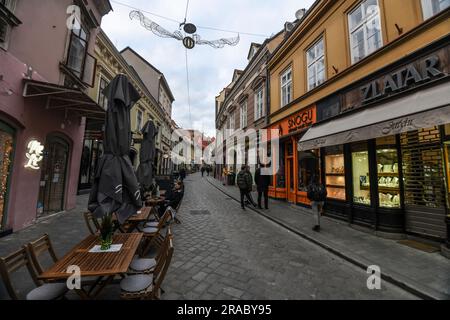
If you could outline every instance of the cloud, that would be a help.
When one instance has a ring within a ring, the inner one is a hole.
[[[230,82],[234,69],[244,69],[247,63],[247,53],[251,42],[262,43],[265,38],[240,34],[241,40],[238,46],[215,49],[208,46],[197,46],[187,52],[190,77],[190,109],[187,100],[186,52],[181,42],[171,39],[160,38],[143,28],[137,20],[130,20],[129,15],[130,9],[111,0],[114,10],[102,20],[102,27],[119,50],[129,45],[167,76],[166,77],[176,100],[173,106],[173,118],[181,127],[202,130],[212,136],[215,132],[215,97]],[[294,21],[297,9],[309,8],[314,0],[226,0],[190,0],[187,20],[199,26],[197,33],[204,39],[213,39],[235,37],[233,33],[204,29],[199,27],[211,27],[248,33],[263,34],[269,36],[281,30],[286,21]],[[122,3],[180,21],[184,19],[186,0],[119,0]],[[170,31],[178,30],[178,24],[161,18],[146,14],[151,19]]]

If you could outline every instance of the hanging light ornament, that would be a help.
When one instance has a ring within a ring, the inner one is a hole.
[[[151,20],[138,10],[130,11],[130,18],[131,20],[135,19],[139,20],[142,26],[156,35],[163,38],[172,38],[183,42],[183,45],[188,49],[193,49],[197,45],[208,45],[212,47],[217,49],[225,47],[227,45],[232,46],[236,46],[240,41],[240,36],[232,38],[223,38],[216,40],[207,40],[201,39],[200,35],[196,34],[197,28],[194,24],[183,22],[180,26],[180,30],[183,26],[183,31],[191,36],[185,36],[182,32],[178,30],[173,32],[170,32]]]

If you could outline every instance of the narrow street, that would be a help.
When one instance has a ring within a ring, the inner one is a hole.
[[[161,297],[166,300],[231,299],[308,299],[415,299],[416,297],[384,281],[381,290],[367,290],[366,283],[368,275],[362,270],[270,221],[250,210],[242,211],[239,204],[212,186],[198,174],[192,174],[185,180],[186,192],[179,214],[182,224],[173,225],[175,253],[163,286],[166,293]],[[0,239],[0,257],[17,249],[21,246],[45,233],[49,234],[58,256],[61,257],[88,234],[82,214],[86,210],[87,196],[80,196],[76,210],[51,217],[19,232]],[[24,267],[14,278],[17,290],[23,294],[35,286]],[[111,285],[97,298],[102,299],[118,299],[120,292],[118,285]],[[5,289],[0,287],[0,299],[8,299]],[[68,299],[79,299],[75,293],[69,293]]]
[[[411,299],[416,297],[383,281],[382,290],[367,290],[366,283],[368,275],[360,269],[249,210],[242,211],[239,204],[216,189],[198,174],[188,176],[186,182],[186,192],[179,216],[183,224],[175,226],[175,255],[165,283],[166,294],[163,299]]]

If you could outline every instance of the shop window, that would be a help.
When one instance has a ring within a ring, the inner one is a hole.
[[[352,63],[355,63],[377,50],[382,46],[381,21],[378,0],[366,0],[361,2],[349,15],[349,26]]]
[[[429,18],[450,7],[450,0],[421,0],[423,13],[424,20],[429,19]]]
[[[306,151],[308,152],[298,151],[298,191],[306,192],[308,186],[311,182],[314,175],[318,180],[320,176],[319,165],[319,150]]]
[[[345,180],[345,164],[344,157],[343,146],[339,146],[337,147],[327,148],[325,158],[325,169],[326,183],[328,198],[346,201]]]
[[[377,169],[378,181],[379,203],[379,207],[392,208],[398,208],[401,206],[400,197],[400,189],[399,166],[397,148],[395,138],[395,136],[387,138],[381,138],[376,140],[377,148]]]
[[[447,201],[450,201],[450,141],[448,141],[444,143],[445,156],[445,160],[446,166],[445,164],[447,176],[447,195],[448,193]],[[449,206],[450,204],[450,203],[448,204]]]
[[[364,145],[359,145],[352,148],[352,162],[353,184],[353,202],[358,204],[369,205],[371,204],[370,182],[369,167],[369,154],[367,150],[367,144],[362,144]]]
[[[276,177],[276,187],[279,188],[285,188],[286,186],[285,167],[285,146],[286,145],[282,144],[280,146],[280,153],[279,162],[280,162]]]
[[[11,172],[14,142],[13,130],[0,122],[0,230],[4,229],[6,222],[7,199],[8,193],[8,186]]]

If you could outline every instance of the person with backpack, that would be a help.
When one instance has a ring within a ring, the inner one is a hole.
[[[237,184],[240,190],[241,206],[244,211],[245,209],[245,205],[244,198],[246,198],[250,204],[251,203],[256,209],[256,204],[253,200],[250,194],[253,185],[253,181],[252,176],[246,165],[243,165],[240,172],[238,173],[237,180]]]
[[[326,188],[323,184],[319,183],[317,176],[313,175],[311,182],[307,189],[307,197],[311,202],[311,206],[313,211],[313,215],[315,219],[315,224],[313,228],[314,231],[319,232],[320,230],[320,216],[324,206],[327,196],[327,192]]]

